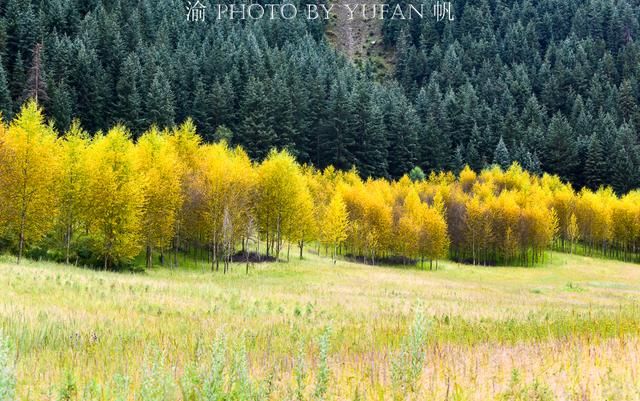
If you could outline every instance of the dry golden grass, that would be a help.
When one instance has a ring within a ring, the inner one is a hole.
[[[549,266],[537,268],[485,268],[443,263],[437,272],[332,262],[309,254],[306,261],[256,266],[247,277],[241,265],[227,275],[205,271],[159,269],[136,275],[93,271],[52,264],[31,262],[18,266],[5,259],[0,264],[0,329],[11,339],[17,353],[18,394],[21,400],[59,400],[66,373],[73,375],[77,389],[74,399],[114,399],[115,378],[120,375],[130,378],[126,390],[128,399],[144,399],[139,390],[142,385],[144,366],[155,352],[161,352],[165,372],[177,386],[173,398],[183,399],[180,383],[188,366],[206,373],[210,364],[211,346],[218,333],[226,333],[230,361],[234,350],[246,347],[251,375],[256,381],[272,377],[271,400],[297,399],[294,393],[299,344],[304,343],[302,355],[308,374],[302,379],[304,399],[313,399],[319,359],[318,340],[325,327],[331,326],[329,355],[330,379],[326,400],[389,400],[401,393],[400,399],[429,400],[551,399],[566,400],[640,400],[640,265],[555,254]],[[425,362],[417,385],[412,391],[394,388],[391,375],[392,362],[413,321],[415,308],[421,308],[428,320]]]

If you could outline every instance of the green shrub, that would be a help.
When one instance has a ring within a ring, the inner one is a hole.
[[[304,401],[304,396],[305,384],[307,377],[307,373],[305,359],[305,351],[304,353],[305,346],[304,341],[300,340],[294,368],[294,375],[296,383],[295,393],[294,400],[299,401]]]
[[[72,371],[67,370],[65,374],[64,379],[58,390],[58,401],[68,401],[75,400],[77,396],[77,387],[76,380],[74,375]]]
[[[2,332],[0,332],[0,401],[16,401],[16,396],[15,392],[16,388],[16,384],[15,367],[13,361],[12,353],[8,338],[4,336]]]
[[[555,396],[548,386],[536,379],[532,383],[526,384],[523,381],[518,370],[514,369],[512,373],[511,381],[508,390],[500,395],[499,400],[502,401],[555,401]]]
[[[224,377],[224,369],[226,361],[226,338],[221,332],[213,344],[211,364],[209,374],[205,379],[204,384],[203,395],[205,401],[214,401],[221,400],[225,395],[224,386],[225,382]]]
[[[316,400],[321,401],[325,399],[328,387],[330,376],[330,370],[328,364],[328,357],[330,342],[331,328],[327,327],[323,332],[319,340],[319,356],[318,371],[316,377],[316,382],[314,396]]]
[[[394,395],[397,398],[402,396],[408,392],[416,392],[425,361],[424,345],[426,340],[427,328],[426,318],[421,307],[417,307],[413,323],[409,333],[406,337],[402,339],[401,345],[399,350],[392,360],[391,372]]]
[[[176,390],[172,375],[165,369],[162,355],[159,351],[155,351],[151,357],[147,357],[142,375],[142,381],[140,390],[138,393],[138,400],[143,401],[169,401],[175,399]]]

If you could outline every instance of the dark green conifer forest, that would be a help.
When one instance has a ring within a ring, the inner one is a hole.
[[[439,21],[432,18],[384,21],[382,35],[391,56],[386,71],[371,60],[350,60],[335,50],[325,36],[325,21],[301,18],[247,21],[215,20],[212,13],[204,23],[187,22],[183,0],[1,0],[0,5],[0,110],[7,121],[28,97],[35,97],[62,133],[76,117],[92,133],[122,122],[136,137],[152,124],[168,127],[192,117],[205,141],[224,139],[244,147],[253,159],[262,160],[272,147],[289,149],[302,163],[348,169],[355,166],[362,176],[396,178],[419,166],[423,171],[460,170],[466,164],[477,170],[492,163],[507,166],[516,160],[529,171],[554,173],[578,187],[611,185],[619,194],[640,186],[639,106],[640,52],[638,41],[640,26],[638,1],[570,0],[460,0],[452,2],[455,21]]]

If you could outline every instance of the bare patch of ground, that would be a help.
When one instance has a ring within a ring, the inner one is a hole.
[[[392,52],[383,45],[382,36],[383,19],[374,18],[373,9],[374,4],[379,4],[374,0],[360,0],[356,2],[349,0],[335,0],[330,3],[333,7],[331,13],[331,19],[326,33],[328,38],[335,46],[339,50],[349,57],[352,61],[359,61],[365,59],[371,60],[381,68],[386,68],[393,57]],[[363,16],[363,6],[366,11]]]

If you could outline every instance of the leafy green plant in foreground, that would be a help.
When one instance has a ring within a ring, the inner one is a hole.
[[[421,375],[425,360],[424,346],[427,334],[427,321],[422,309],[419,305],[416,309],[414,320],[411,329],[407,336],[403,338],[400,348],[392,361],[391,371],[391,375],[394,393],[394,397],[398,399],[408,392],[414,393],[418,391],[418,383]]]
[[[315,399],[319,401],[325,400],[326,394],[328,390],[328,386],[330,377],[330,370],[328,364],[328,355],[330,343],[331,327],[326,327],[319,340],[319,359],[318,370],[316,378],[316,385],[314,395]]]
[[[543,383],[535,379],[532,383],[528,384],[524,382],[519,371],[515,368],[512,373],[511,381],[508,390],[501,394],[499,398],[500,401],[554,401],[555,398],[551,390]]]
[[[15,367],[13,362],[11,349],[8,338],[4,336],[2,332],[0,332],[0,401],[12,401],[16,400],[16,384]]]

